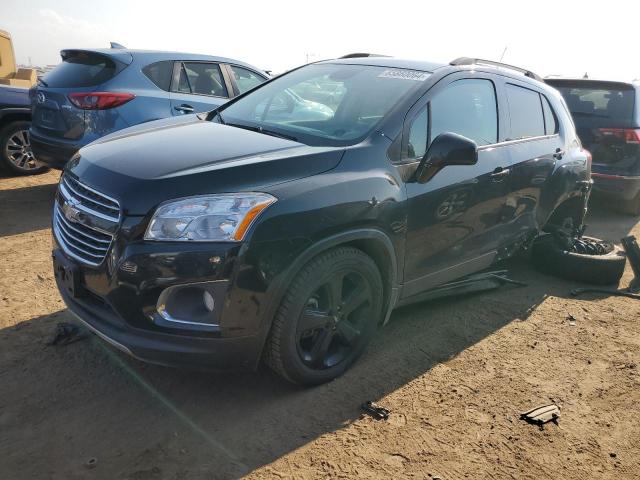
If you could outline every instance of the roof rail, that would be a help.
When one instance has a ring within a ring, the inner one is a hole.
[[[525,69],[515,66],[495,61],[475,58],[464,57],[460,57],[449,63],[453,66],[468,65],[489,65],[501,68],[506,68],[517,71],[522,73],[526,76],[534,79],[540,81],[544,81],[541,77],[529,70]]]
[[[370,53],[351,53],[340,57],[338,58],[342,59],[357,58],[370,57],[387,57],[387,55],[376,54]]]

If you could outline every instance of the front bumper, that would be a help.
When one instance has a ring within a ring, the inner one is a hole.
[[[166,366],[196,368],[212,370],[255,369],[262,344],[257,337],[223,338],[213,338],[179,335],[149,331],[132,327],[116,315],[88,300],[83,301],[71,298],[64,289],[59,287],[62,297],[71,313],[84,325],[108,343],[122,351],[142,361]]]
[[[169,366],[200,368],[213,370],[254,369],[259,362],[265,335],[261,321],[265,294],[249,268],[245,266],[241,275],[235,274],[233,289],[229,277],[233,264],[238,264],[237,245],[190,245],[180,246],[141,242],[125,246],[115,243],[105,261],[98,268],[85,265],[69,257],[58,245],[54,234],[54,264],[58,289],[69,310],[86,326],[113,346],[143,361]],[[167,289],[202,284],[210,285],[216,298],[214,314],[210,325],[169,321],[157,311],[158,300]],[[59,271],[61,262],[73,269],[75,279],[72,290]],[[221,260],[215,265],[209,262],[211,256]],[[135,272],[131,272],[131,264],[137,267]]]
[[[592,172],[592,177],[594,182],[593,189],[594,194],[597,196],[628,201],[632,200],[640,194],[640,176],[622,176]]]

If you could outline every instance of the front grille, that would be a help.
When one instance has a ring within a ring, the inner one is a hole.
[[[70,256],[83,263],[94,266],[100,265],[106,256],[109,249],[120,218],[120,210],[118,202],[84,185],[66,173],[60,181],[57,200],[54,207],[53,222],[53,229],[57,240],[63,250]]]
[[[79,181],[67,174],[62,177],[59,187],[66,198],[74,197],[82,202],[80,203],[93,214],[98,214],[99,217],[104,217],[115,222],[119,221],[120,208],[118,202],[92,189],[83,185]]]

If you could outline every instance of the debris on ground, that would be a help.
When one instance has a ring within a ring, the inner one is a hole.
[[[96,467],[98,461],[96,457],[90,457],[85,463],[85,467],[89,469],[92,469]]]
[[[65,322],[59,322],[56,326],[55,333],[51,341],[47,342],[47,346],[64,346],[88,338],[87,332],[83,331],[76,325]]]
[[[549,422],[554,422],[557,426],[557,421],[560,415],[560,408],[555,404],[548,404],[539,406],[525,412],[521,413],[520,418],[531,424],[538,425],[542,431],[543,425]]]
[[[521,287],[529,286],[526,283],[508,278],[508,270],[498,270],[494,271],[482,272],[470,275],[458,280],[443,284],[426,292],[418,295],[422,301],[429,301],[453,296],[457,296],[497,289],[506,285],[511,285]]]
[[[570,313],[567,317],[567,319],[569,323],[570,326],[576,326],[576,318],[571,314]]]
[[[621,238],[621,243],[625,251],[630,265],[631,265],[634,276],[629,285],[628,290],[631,293],[638,293],[640,290],[640,247],[637,242],[635,236],[631,235]]]
[[[570,291],[571,296],[577,297],[585,293],[601,293],[606,294],[612,296],[620,296],[640,300],[640,294],[635,294],[628,291],[620,290],[613,290],[597,288],[577,288]]]
[[[378,405],[371,401],[367,401],[361,405],[361,409],[367,414],[377,420],[386,420],[389,418],[390,412],[389,410],[385,408]]]

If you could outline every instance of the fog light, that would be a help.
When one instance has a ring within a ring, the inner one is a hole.
[[[165,327],[191,329],[196,328],[200,330],[207,328],[215,329],[219,327],[218,321],[224,304],[224,296],[227,286],[227,281],[220,281],[200,282],[170,286],[163,290],[159,296],[156,305],[156,314],[151,317],[152,321]]]
[[[215,304],[213,296],[212,296],[210,292],[205,290],[203,293],[203,301],[206,308],[209,312],[213,312]]]

